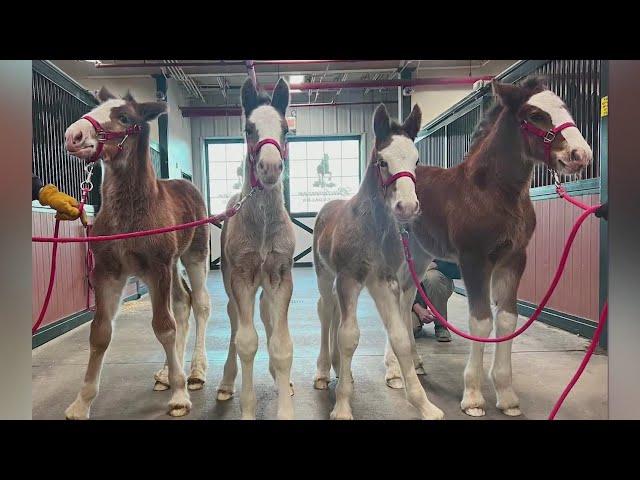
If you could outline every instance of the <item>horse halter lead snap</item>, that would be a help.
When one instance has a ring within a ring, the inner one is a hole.
[[[573,122],[566,122],[558,126],[552,128],[546,131],[535,126],[525,120],[522,120],[521,127],[523,135],[526,139],[526,134],[530,134],[540,138],[542,138],[545,152],[545,163],[550,166],[552,144],[558,133],[567,128],[572,127],[577,127]]]
[[[137,134],[141,131],[141,127],[137,124],[132,126],[121,132],[109,131],[103,128],[100,123],[89,115],[85,115],[80,118],[85,120],[92,124],[97,134],[98,144],[95,154],[89,159],[86,161],[92,163],[100,159],[105,143],[110,140],[122,138],[122,141],[117,146],[119,151],[123,151],[123,145],[129,135]]]
[[[276,147],[283,162],[283,164],[288,157],[288,145],[285,139],[285,146],[283,148],[278,141],[272,138],[265,138],[252,147],[249,153],[250,169],[250,180],[252,189],[255,188],[262,190],[263,186],[257,177],[256,168],[257,157],[260,151],[265,145],[270,144]]]

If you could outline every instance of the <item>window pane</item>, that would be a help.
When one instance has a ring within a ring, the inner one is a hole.
[[[324,153],[328,155],[333,158],[338,158],[342,155],[341,151],[341,147],[342,141],[324,141]]]
[[[341,142],[342,144],[342,154],[343,158],[359,158],[360,154],[360,142],[357,140],[346,140]]]
[[[244,152],[246,151],[244,143],[235,143],[219,143],[209,144],[207,149],[209,166],[209,185],[210,205],[211,213],[217,213],[225,209],[230,198],[241,190],[243,181]]]
[[[298,161],[290,161],[289,167],[290,171],[290,177],[307,177],[307,161],[302,161],[296,160]]]
[[[310,141],[306,142],[307,146],[307,159],[315,159],[320,160],[323,155],[323,141]]]
[[[209,144],[208,149],[208,154],[209,162],[225,162],[226,158],[225,145],[223,144]]]
[[[319,140],[314,140],[294,142],[290,142],[290,208],[292,213],[311,212],[318,212],[326,202],[336,199],[350,198],[357,190],[359,183],[359,140]],[[345,159],[345,153],[350,156]]]
[[[359,176],[359,158],[342,158],[342,174],[346,176]]]
[[[306,142],[300,142],[296,141],[294,142],[289,142],[289,155],[290,159],[297,159],[301,160],[306,159],[307,154],[306,151]]]
[[[244,153],[245,147],[244,143],[232,143],[226,145],[226,161],[239,162],[244,158]]]

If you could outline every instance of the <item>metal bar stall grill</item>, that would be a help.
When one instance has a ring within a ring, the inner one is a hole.
[[[84,178],[83,163],[66,152],[64,145],[64,134],[68,126],[90,111],[97,103],[89,93],[79,89],[45,62],[34,61],[32,80],[32,126],[33,130],[32,151],[32,171],[45,183],[54,183],[60,190],[80,199],[80,184]],[[91,192],[89,203],[97,209],[99,205],[99,187]],[[99,167],[94,172],[94,183],[100,180]]]
[[[471,141],[472,134],[476,125],[480,122],[481,107],[479,104],[446,126],[447,136],[447,166],[452,167],[462,163],[468,151]]]
[[[155,146],[151,146],[150,150],[151,156],[151,160],[155,173],[158,178],[162,178],[161,175],[161,155],[159,151]]]
[[[546,77],[550,88],[564,100],[572,114],[576,124],[593,150],[594,160],[579,180],[569,177],[563,177],[562,181],[574,187],[582,184],[591,188],[600,176],[600,132],[599,111],[601,90],[600,85],[602,60],[526,60],[516,64],[495,78],[501,82],[519,84],[531,75],[540,75]],[[417,142],[421,160],[423,164],[444,167],[452,167],[462,162],[468,150],[470,139],[483,111],[493,102],[491,86],[488,85],[470,94],[424,127]],[[553,186],[553,180],[550,173],[543,165],[537,165],[532,176],[532,194],[536,193],[536,188]]]

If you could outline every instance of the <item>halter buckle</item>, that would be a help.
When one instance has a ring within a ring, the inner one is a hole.
[[[108,132],[102,131],[98,131],[97,134],[97,138],[100,143],[103,143],[107,141],[108,140],[107,133]]]
[[[123,149],[123,145],[127,138],[128,138],[129,134],[128,134],[126,135],[125,135],[121,142],[117,145],[119,150],[121,150]]]
[[[556,133],[550,130],[548,131],[547,131],[543,139],[544,142],[547,143],[552,143],[554,140],[556,136]]]

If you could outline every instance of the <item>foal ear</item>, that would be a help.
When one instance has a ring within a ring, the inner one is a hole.
[[[117,97],[111,93],[107,88],[103,86],[98,92],[97,91],[96,98],[102,103],[108,101],[106,100],[114,99]]]
[[[380,104],[377,108],[374,114],[373,125],[374,129],[374,133],[377,139],[382,140],[387,138],[390,134],[390,120],[388,112],[386,107],[384,104]]]
[[[290,100],[290,94],[289,87],[288,83],[283,79],[285,78],[280,78],[276,85],[276,86],[272,95],[272,99],[271,103],[274,108],[284,116]]]
[[[527,98],[527,94],[524,89],[516,85],[501,83],[494,80],[492,84],[493,91],[502,105],[513,111],[517,111]]]
[[[538,92],[549,89],[549,81],[547,76],[541,75],[538,75],[529,77],[522,83],[522,87],[527,89],[533,92]]]
[[[128,89],[124,97],[122,97],[123,99],[124,100],[128,102],[135,102],[135,100],[131,94],[129,90]]]
[[[248,117],[253,110],[258,106],[258,93],[254,84],[251,78],[247,78],[241,88],[241,103],[246,117]]]
[[[167,113],[168,110],[166,102],[148,102],[137,104],[136,109],[138,113],[144,120],[146,122],[156,119],[159,115]]]
[[[403,125],[403,129],[412,140],[415,140],[415,136],[416,137],[421,125],[421,118],[422,116],[420,107],[416,104],[415,104],[410,114],[405,121]]]

